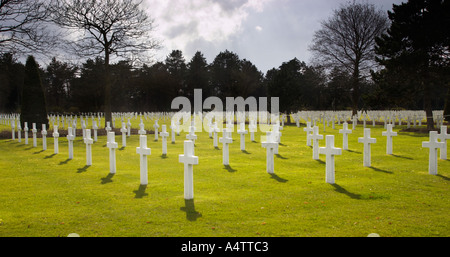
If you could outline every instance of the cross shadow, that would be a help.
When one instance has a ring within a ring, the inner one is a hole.
[[[318,159],[314,160],[322,164],[326,164],[326,162],[322,160]]]
[[[258,143],[258,141],[252,141],[252,143]]]
[[[272,179],[274,179],[279,182],[284,183],[286,183],[288,180],[282,178],[275,174],[270,174]]]
[[[332,184],[332,185],[335,189],[337,192],[342,193],[348,196],[353,199],[359,199],[357,200],[361,199],[361,195],[353,193],[350,192],[345,189],[337,184]]]
[[[125,149],[125,146],[123,146],[117,150],[122,151]]]
[[[363,153],[361,152],[348,149],[346,150],[344,150],[352,153],[361,154]]]
[[[52,155],[45,156],[44,159],[48,159],[53,157],[57,154],[53,153]]]
[[[35,147],[29,147],[27,148],[23,149],[25,150],[30,150],[34,148]]]
[[[161,158],[164,159],[168,158],[167,154],[163,154],[162,153]]]
[[[89,165],[85,165],[84,167],[80,168],[77,169],[77,173],[80,173],[88,171],[86,170],[91,166]]]
[[[282,143],[277,143],[282,146],[286,146],[286,145]]]
[[[279,154],[275,154],[276,157],[282,159],[288,159],[290,158],[283,157],[283,156]]]
[[[435,175],[442,178],[445,180],[450,181],[450,178],[442,175],[440,174]]]
[[[220,148],[218,147],[214,147],[215,150],[220,150]]]
[[[58,165],[68,164],[67,163],[72,159],[67,158],[69,159],[64,160],[66,161],[61,161]]]
[[[185,198],[185,207],[181,207],[180,210],[186,212],[186,219],[190,221],[195,221],[198,219],[196,218],[202,217],[202,214],[196,211],[195,208],[194,201],[193,199],[187,200]]]
[[[389,174],[393,174],[393,172],[391,171],[389,171],[381,169],[380,169],[372,166],[368,168],[375,170],[373,171],[375,171],[387,173]]]
[[[397,155],[395,154],[390,155],[394,157],[401,158],[411,160],[413,160],[413,158],[404,156]]]
[[[40,151],[32,153],[34,154],[38,154],[44,152],[46,150],[42,150]]]
[[[237,170],[232,168],[230,165],[224,165],[224,169],[225,169],[229,172],[236,172]]]
[[[241,150],[241,152],[247,154],[252,154],[250,153],[246,150]]]
[[[108,183],[113,182],[112,179],[112,178],[114,175],[113,173],[109,173],[105,178],[101,178],[102,181],[101,184],[105,184]]]
[[[133,191],[135,194],[135,198],[143,198],[144,196],[148,196],[148,192],[147,194],[145,191],[147,187],[147,185],[140,185],[138,189],[138,190]]]

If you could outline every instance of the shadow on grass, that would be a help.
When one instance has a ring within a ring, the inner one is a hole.
[[[220,150],[220,148],[218,147],[214,147],[215,150]]]
[[[144,196],[148,196],[148,192],[147,194],[145,191],[147,187],[147,185],[140,185],[138,189],[138,190],[133,191],[135,194],[135,198],[143,198]]]
[[[288,159],[290,158],[283,157],[283,156],[279,154],[275,154],[276,157],[282,159]]]
[[[89,165],[85,165],[84,167],[80,168],[77,169],[77,173],[80,173],[88,171],[86,170],[91,166]]]
[[[345,151],[358,154],[362,154],[362,152],[352,150],[349,149],[345,150]]]
[[[352,193],[348,191],[344,188],[340,186],[337,184],[332,184],[333,188],[334,187],[337,192],[342,193],[348,196],[353,199],[359,199],[357,200],[361,199],[361,195],[359,194]]]
[[[118,148],[119,151],[121,151],[125,150],[125,146],[120,147],[122,148]]]
[[[393,172],[391,171],[380,169],[372,166],[370,167],[369,168],[375,171],[382,172],[390,174],[393,174]]]
[[[38,154],[44,152],[46,150],[43,150],[35,152],[32,154]]]
[[[250,153],[246,150],[241,150],[241,152],[247,154],[252,154]]]
[[[435,175],[442,178],[445,180],[450,181],[450,178],[442,175],[440,174]]]
[[[160,156],[163,160],[164,159],[168,158],[167,154],[163,154]]]
[[[224,165],[224,169],[225,169],[229,172],[236,172],[237,170],[232,168],[230,165]]]
[[[64,160],[66,161],[61,161],[58,165],[68,164],[67,163],[72,159],[67,158],[69,159]]]
[[[186,212],[186,219],[190,221],[195,221],[198,219],[196,218],[202,217],[202,214],[196,211],[195,208],[194,201],[193,199],[187,200],[185,198],[185,207],[181,207],[180,210]]]
[[[314,160],[322,164],[326,164],[326,162],[322,160],[318,159]]]
[[[114,175],[113,173],[109,173],[105,178],[101,178],[102,181],[101,184],[106,184],[112,182],[113,182],[112,178]]]
[[[44,159],[48,159],[53,157],[57,155],[54,153],[50,155],[44,157]]]
[[[393,154],[392,155],[393,157],[405,159],[411,160],[415,160],[413,158],[399,155]]]
[[[272,179],[273,179],[281,183],[286,183],[288,180],[282,178],[275,174],[270,174]]]

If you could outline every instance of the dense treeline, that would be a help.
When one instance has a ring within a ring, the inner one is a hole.
[[[208,63],[201,52],[198,52],[187,62],[180,50],[173,50],[164,61],[136,68],[126,61],[121,61],[111,64],[112,88],[112,110],[116,112],[137,111],[169,111],[172,100],[178,96],[188,97],[193,104],[193,88],[202,88],[204,99],[209,96],[217,96],[225,102],[225,97],[253,97],[275,96],[280,98],[280,111],[287,112],[302,110],[337,110],[350,109],[352,104],[350,83],[351,78],[347,73],[336,68],[328,73],[321,66],[310,66],[296,58],[287,61],[263,74],[251,61],[239,58],[237,54],[227,50],[219,53],[212,63]],[[46,99],[47,111],[57,113],[102,112],[105,95],[103,86],[104,62],[100,56],[95,59],[89,59],[78,67],[66,62],[60,61],[55,58],[45,67],[39,67]],[[377,83],[368,79],[362,83],[359,105],[361,109],[389,109],[393,108],[422,109],[423,102],[420,94],[408,93],[408,88],[386,88],[385,83]],[[0,58],[0,106],[0,112],[20,112],[20,93],[23,87],[23,79],[24,65],[16,60],[12,54],[3,54]],[[443,85],[435,87],[433,94],[433,109],[443,109],[447,88]]]

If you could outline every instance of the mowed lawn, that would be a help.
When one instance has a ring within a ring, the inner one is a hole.
[[[187,133],[182,132],[173,145],[168,139],[168,156],[162,156],[161,139],[154,141],[154,134],[148,134],[148,146],[152,149],[148,160],[148,187],[140,187],[139,158],[135,148],[139,145],[139,135],[131,135],[127,140],[127,146],[121,149],[121,134],[116,133],[117,151],[117,174],[109,175],[109,150],[106,146],[106,136],[100,136],[93,146],[93,166],[86,166],[85,147],[80,132],[74,144],[74,160],[68,160],[67,138],[59,138],[59,154],[53,154],[53,140],[50,129],[47,140],[48,150],[42,151],[42,139],[38,137],[38,147],[32,147],[31,133],[28,145],[9,139],[0,140],[0,237],[64,237],[71,233],[77,233],[83,237],[120,237],[124,236],[153,237],[213,237],[220,236],[267,237],[271,236],[304,237],[364,237],[371,233],[377,233],[383,237],[450,237],[450,161],[438,160],[438,176],[428,175],[428,148],[422,148],[422,141],[428,141],[428,134],[399,132],[393,140],[393,155],[386,155],[386,137],[382,136],[383,126],[367,125],[378,142],[372,145],[372,167],[363,167],[363,144],[357,142],[357,138],[363,136],[363,128],[360,123],[349,137],[349,150],[336,157],[336,185],[325,183],[325,156],[321,155],[319,160],[312,160],[312,148],[307,146],[303,123],[300,129],[294,125],[284,126],[278,153],[275,157],[275,176],[266,172],[266,149],[261,146],[261,132],[257,132],[254,143],[246,134],[246,152],[239,149],[239,136],[235,131],[230,149],[230,166],[222,166],[222,144],[216,150],[207,132],[197,133],[195,155],[199,157],[199,165],[194,166],[194,200],[185,202],[183,191],[183,164],[178,162],[178,155],[183,153],[183,142]],[[343,126],[327,127],[325,133],[320,123],[320,135],[335,135],[335,145],[342,148],[342,135],[337,132]],[[153,128],[153,121],[147,120],[145,129]],[[139,121],[132,119],[132,126],[137,129]],[[0,130],[10,130],[9,126],[1,125]],[[325,140],[320,140],[320,146],[325,146]],[[393,129],[398,132],[404,125]]]

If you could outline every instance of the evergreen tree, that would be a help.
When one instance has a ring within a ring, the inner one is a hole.
[[[28,125],[31,130],[31,123],[36,123],[36,128],[38,129],[42,128],[42,124],[46,124],[48,128],[48,121],[45,98],[44,92],[41,79],[39,72],[39,68],[33,56],[29,56],[26,60],[24,81],[22,93],[21,110],[21,123],[23,128],[23,122],[28,122]]]

